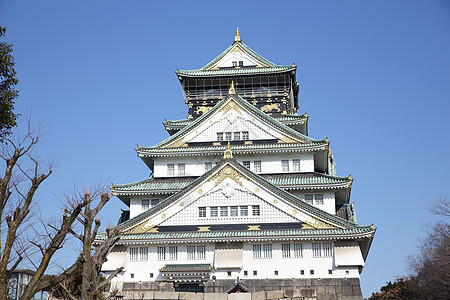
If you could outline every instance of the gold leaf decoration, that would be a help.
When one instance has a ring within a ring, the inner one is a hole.
[[[242,174],[237,171],[232,167],[228,165],[224,168],[223,168],[208,180],[208,182],[212,181],[217,179],[214,186],[216,187],[217,186],[227,178],[230,178],[237,183],[242,186],[243,185],[241,179],[245,179],[245,178]]]

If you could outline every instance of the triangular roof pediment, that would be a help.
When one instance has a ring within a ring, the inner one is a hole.
[[[198,231],[210,231],[208,225],[221,224],[226,224],[226,220],[219,218],[198,218],[198,207],[211,206],[258,205],[261,209],[261,215],[254,217],[249,214],[248,218],[237,218],[232,223],[255,224],[261,224],[273,222],[288,223],[302,223],[301,228],[311,230],[317,229],[324,230],[343,230],[359,228],[360,226],[325,212],[305,202],[273,185],[261,177],[253,173],[232,159],[224,159],[221,163],[179,192],[169,197],[162,202],[143,213],[119,225],[124,230],[125,234],[158,233],[159,227],[179,225],[198,225]],[[247,230],[260,230],[258,225],[249,225]],[[197,224],[192,224],[193,220]]]

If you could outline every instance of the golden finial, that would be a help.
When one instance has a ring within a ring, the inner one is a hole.
[[[373,222],[370,226],[370,229],[374,229],[373,223],[374,224]]]
[[[140,149],[140,147],[138,143],[137,145],[137,149]]]
[[[232,159],[233,157],[233,155],[231,149],[231,148],[229,141],[224,152],[224,154],[223,158],[226,159]]]
[[[328,142],[328,137],[326,137],[325,141]]]
[[[349,180],[353,179],[351,178],[351,174],[346,178]]]
[[[294,67],[295,66],[295,62],[293,62],[291,66]]]
[[[239,28],[238,25],[235,33],[235,37],[234,41],[236,42],[240,42],[241,41],[239,32]]]
[[[234,86],[234,81],[233,79],[230,85],[229,92],[229,94],[236,94]]]

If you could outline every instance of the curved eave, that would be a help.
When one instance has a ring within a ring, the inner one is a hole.
[[[202,69],[194,70],[180,70],[175,72],[180,81],[184,78],[222,77],[250,76],[273,74],[290,73],[288,72],[296,71],[297,66],[276,66],[278,67],[273,67],[265,68],[267,67],[253,68],[242,68],[211,70],[200,70]]]

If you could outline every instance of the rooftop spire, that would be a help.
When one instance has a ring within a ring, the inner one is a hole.
[[[233,155],[231,149],[231,148],[229,141],[224,152],[224,154],[223,158],[226,159],[232,159],[233,157]]]
[[[233,79],[230,85],[229,92],[229,94],[236,94],[234,86],[234,81]]]
[[[236,42],[240,42],[241,40],[239,32],[239,28],[238,25],[235,33],[235,37],[234,41]]]

